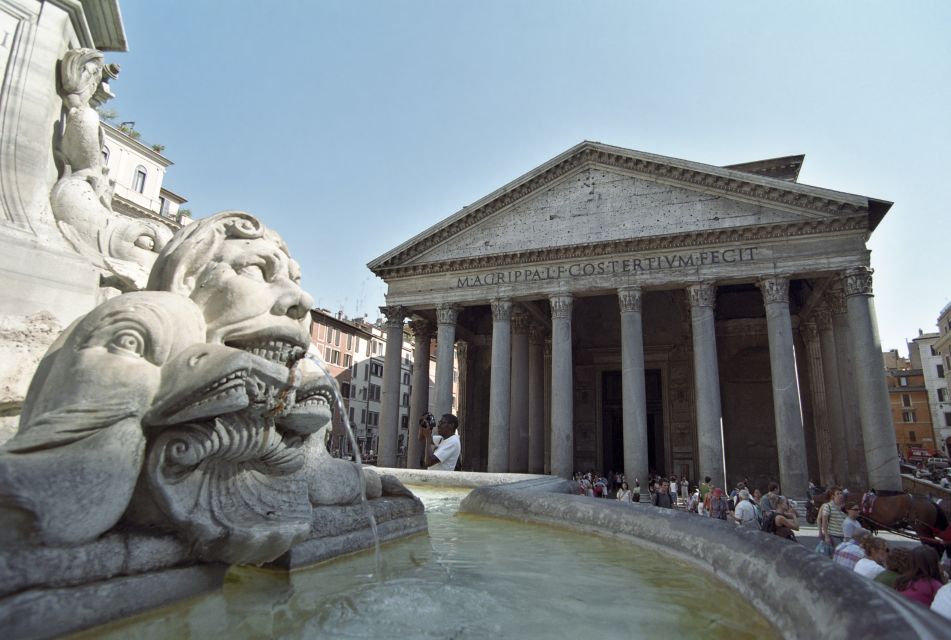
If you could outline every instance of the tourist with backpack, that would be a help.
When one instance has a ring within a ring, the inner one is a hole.
[[[750,500],[749,490],[743,489],[737,493],[737,502],[734,511],[734,521],[740,526],[744,526],[752,528],[759,528],[760,524],[756,515],[756,510],[753,504]]]

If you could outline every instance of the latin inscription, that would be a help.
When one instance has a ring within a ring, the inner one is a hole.
[[[517,270],[501,271],[458,278],[457,288],[464,288],[533,282],[549,280],[630,274],[722,264],[755,261],[757,247],[741,247],[727,249],[614,260],[583,262],[566,265],[531,267]]]

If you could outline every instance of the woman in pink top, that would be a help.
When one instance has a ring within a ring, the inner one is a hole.
[[[947,581],[939,565],[939,558],[937,552],[929,546],[923,545],[913,549],[911,556],[911,568],[900,576],[896,581],[895,585],[898,592],[910,599],[930,607],[935,594]]]

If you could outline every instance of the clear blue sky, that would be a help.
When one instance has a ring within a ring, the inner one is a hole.
[[[951,1],[684,2],[495,0],[467,1],[163,1],[125,0],[121,5],[131,51],[106,57],[122,65],[112,104],[121,121],[134,120],[145,141],[164,144],[173,162],[164,185],[185,197],[197,218],[225,209],[246,209],[283,234],[303,268],[304,284],[322,307],[375,318],[386,287],[364,264],[466,205],[585,139],[716,165],[806,153],[800,182],[896,202],[870,241],[882,348],[900,348],[921,329],[932,332],[939,311],[950,299],[951,218],[944,199],[951,128]]]

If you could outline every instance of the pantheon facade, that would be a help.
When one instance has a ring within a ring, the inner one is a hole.
[[[575,471],[623,470],[629,478],[645,478],[651,470],[729,486],[745,476],[758,487],[775,478],[787,495],[805,496],[808,482],[844,484],[852,489],[900,489],[899,467],[873,303],[868,239],[892,203],[797,183],[802,155],[719,167],[585,141],[454,214],[369,263],[369,268],[387,282],[387,332],[379,451],[380,465],[394,465],[397,456],[400,343],[407,323],[416,340],[408,465],[420,458],[415,422],[428,405],[431,348],[436,350],[434,405],[440,414],[452,407],[453,357],[458,356],[459,404],[464,469],[477,471],[547,473],[568,477]]]

